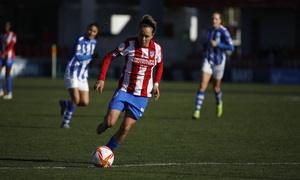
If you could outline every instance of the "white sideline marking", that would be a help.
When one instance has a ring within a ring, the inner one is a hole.
[[[137,164],[119,165],[112,165],[111,168],[118,167],[137,167],[156,166],[165,166],[184,165],[300,165],[300,162],[289,163],[287,162],[283,163],[277,162],[279,163],[226,163],[208,162],[205,162],[201,163],[161,163]],[[45,167],[0,167],[0,170],[4,170],[25,169],[63,169],[82,168],[97,168],[94,166],[71,166],[53,167],[47,166]]]

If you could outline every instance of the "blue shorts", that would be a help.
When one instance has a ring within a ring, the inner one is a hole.
[[[137,120],[142,116],[147,105],[149,97],[136,96],[125,92],[119,89],[117,89],[114,94],[110,102],[108,109],[116,109],[122,111],[126,110],[124,109],[129,109],[133,113]]]
[[[0,59],[0,66],[2,66],[11,67],[13,64],[15,60],[13,59]]]

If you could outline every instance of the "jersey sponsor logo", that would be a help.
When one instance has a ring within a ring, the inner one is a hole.
[[[133,62],[138,64],[141,65],[154,66],[155,64],[155,60],[150,60],[142,58],[137,57],[133,57]]]
[[[150,58],[153,58],[155,53],[153,52],[155,51],[150,51]]]

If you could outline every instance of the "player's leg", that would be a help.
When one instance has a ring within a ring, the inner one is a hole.
[[[131,110],[127,109],[123,120],[121,125],[119,129],[113,136],[109,141],[106,146],[110,148],[112,151],[119,145],[120,145],[125,138],[127,134],[131,128],[136,122],[136,119],[134,115]]]
[[[98,126],[96,131],[99,135],[101,134],[110,128],[113,127],[122,111],[121,111],[117,109],[108,109],[107,114],[104,118],[104,121]]]
[[[80,98],[79,102],[77,106],[87,106],[89,103],[89,91],[79,91],[80,97]]]
[[[3,65],[2,67],[2,61],[0,58],[0,97],[4,96],[4,93],[2,85],[2,77],[1,73]]]
[[[202,104],[204,100],[205,94],[205,90],[206,90],[209,83],[210,79],[212,75],[213,74],[203,71],[202,72],[201,81],[199,91],[198,89],[196,100],[195,109],[194,113],[193,118],[196,119],[200,118],[200,111]]]
[[[126,108],[126,112],[123,120],[121,125],[119,129],[110,140],[107,144],[106,146],[107,146],[112,150],[114,150],[125,138],[127,134],[131,128],[136,122],[139,118],[141,118],[147,105],[149,97],[142,97],[136,96],[123,92],[120,93],[123,94],[120,99],[125,98],[127,99]]]
[[[217,117],[221,117],[223,112],[223,108],[222,95],[222,91],[220,87],[221,83],[221,79],[214,79],[213,81],[214,91],[216,99],[217,105]]]
[[[68,89],[68,90],[71,97],[71,100],[65,101],[66,107],[65,113],[63,115],[64,118],[62,123],[61,128],[70,128],[69,123],[71,119],[73,112],[74,111],[76,107],[79,102],[80,98],[80,96],[78,88],[72,88]]]
[[[59,102],[61,109],[61,114],[63,117],[65,113],[66,114],[67,107],[71,107],[69,109],[69,111],[74,108],[76,107],[77,106],[87,106],[89,103],[89,89],[87,81],[86,80],[82,83],[78,82],[78,88],[69,88],[68,90],[71,97],[71,100],[66,101],[62,100],[59,101]],[[74,85],[74,84],[66,87],[75,87],[77,86],[76,84]],[[70,103],[71,101],[71,105]],[[73,107],[74,105],[75,107]]]
[[[117,89],[114,94],[109,104],[106,116],[104,117],[104,121],[97,127],[96,132],[99,136],[101,134],[109,128],[113,126],[117,120],[120,114],[124,109],[126,104],[125,103],[125,99],[126,99],[128,95],[124,92],[118,89]]]
[[[217,108],[217,109],[216,113],[217,117],[221,117],[223,112],[223,107],[222,94],[221,85],[221,81],[223,77],[225,68],[225,61],[226,63],[225,59],[222,63],[214,66],[213,81],[213,89],[215,93]]]
[[[87,106],[89,103],[89,87],[87,79],[83,79],[85,80],[79,80],[78,88],[79,90],[79,101],[77,105],[78,106]]]
[[[11,67],[10,65],[10,67],[6,66],[6,77],[5,75],[6,83],[7,91],[8,91],[6,95],[3,96],[3,99],[12,99],[12,83],[10,75]]]
[[[6,72],[5,76],[6,80],[6,85],[8,93],[2,97],[4,98],[2,99],[12,99],[13,95],[12,97],[12,81],[10,75],[10,71],[11,73],[12,66],[14,62],[14,59],[10,59],[6,61]]]

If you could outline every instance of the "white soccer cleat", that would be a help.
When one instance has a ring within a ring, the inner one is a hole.
[[[3,96],[3,99],[8,99],[9,100],[13,98],[12,94],[10,93],[8,94]]]
[[[0,97],[4,96],[5,94],[3,90],[1,90],[0,93]]]
[[[70,129],[72,128],[68,125],[70,124],[63,124],[62,123],[61,128]]]

